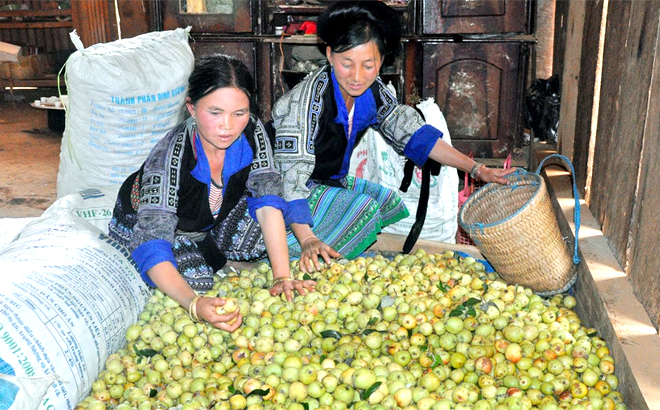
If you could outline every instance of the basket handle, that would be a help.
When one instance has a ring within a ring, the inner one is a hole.
[[[573,165],[567,157],[559,154],[552,154],[543,159],[536,170],[536,174],[539,174],[547,160],[554,157],[559,158],[567,165],[571,173],[573,194],[575,203],[573,216],[575,225],[575,234],[574,249],[573,262],[577,265],[580,261],[578,254],[578,242],[581,219],[580,214],[580,205],[579,194],[577,190],[575,178],[575,173]]]

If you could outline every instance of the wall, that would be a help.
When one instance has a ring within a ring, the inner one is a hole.
[[[539,0],[536,4],[536,36],[538,41],[536,47],[536,69],[535,74],[536,78],[546,79],[552,76],[553,72],[553,54],[554,42],[555,20],[555,12],[556,0]]]
[[[559,136],[562,141],[570,141],[580,189],[590,209],[600,223],[609,246],[631,282],[638,298],[647,311],[657,331],[660,321],[660,258],[657,251],[660,241],[657,228],[660,218],[656,208],[660,201],[660,185],[657,181],[660,170],[660,52],[658,48],[660,31],[660,9],[655,2],[630,1],[588,2],[583,14],[578,89],[576,100],[562,99],[561,116],[565,118],[567,112],[576,107],[577,116],[574,124],[562,124],[563,133]],[[600,46],[602,62],[598,60],[599,37],[604,38]],[[576,44],[567,43],[565,48],[569,54]],[[576,68],[564,66],[564,71]]]

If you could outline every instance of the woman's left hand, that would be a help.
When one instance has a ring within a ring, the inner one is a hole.
[[[284,293],[288,301],[291,301],[293,296],[291,292],[296,291],[301,295],[305,295],[307,291],[311,291],[315,290],[316,282],[312,280],[299,280],[289,279],[291,280],[286,280],[275,283],[270,290],[271,296],[276,296]]]
[[[476,175],[478,179],[484,182],[494,182],[505,185],[509,184],[508,180],[503,177],[515,172],[516,168],[503,169],[495,168],[491,168],[484,166],[479,169]]]

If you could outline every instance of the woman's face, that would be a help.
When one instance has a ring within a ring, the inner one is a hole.
[[[187,101],[187,107],[191,115],[195,119],[197,132],[206,151],[215,149],[220,150],[225,150],[239,138],[249,121],[250,113],[248,96],[241,90],[235,87],[227,87],[218,89],[203,97],[194,105]]]
[[[355,98],[363,94],[373,83],[376,79],[383,62],[383,58],[381,55],[375,42],[369,40],[369,42],[340,53],[333,53],[329,47],[326,48],[326,53],[329,63],[333,66],[335,75],[345,101],[349,96]]]

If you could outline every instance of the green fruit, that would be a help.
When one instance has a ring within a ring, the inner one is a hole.
[[[307,398],[308,394],[306,385],[300,382],[293,382],[289,389],[289,396],[293,401],[297,402],[301,402]]]
[[[307,392],[309,396],[313,398],[317,398],[317,399],[321,397],[325,394],[326,390],[324,386],[321,382],[317,381],[312,381],[307,387]]]
[[[449,332],[455,335],[459,334],[464,328],[464,323],[462,319],[458,317],[449,317],[446,322],[445,325],[445,329]]]
[[[329,374],[324,377],[321,381],[324,387],[328,393],[333,393],[336,389],[339,383],[338,379],[335,375],[331,374]]]
[[[352,387],[345,384],[339,384],[333,393],[333,398],[337,401],[339,401],[343,403],[348,404],[352,403],[355,395],[355,391]]]
[[[439,376],[432,371],[431,371],[424,374],[419,380],[419,386],[425,389],[430,392],[434,392],[439,389],[442,382]]]
[[[372,386],[376,381],[376,374],[372,370],[365,368],[358,368],[353,374],[352,379],[353,387],[361,390],[365,390]]]

